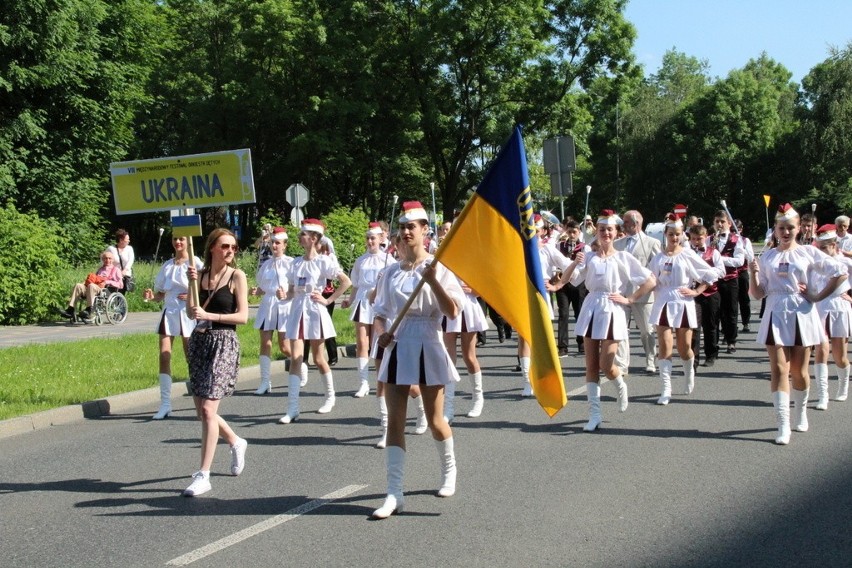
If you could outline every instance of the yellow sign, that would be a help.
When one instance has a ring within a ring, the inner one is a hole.
[[[255,202],[255,197],[250,152],[249,148],[220,152],[125,162],[111,163],[110,168],[117,214],[143,213],[176,209],[218,206]]]
[[[765,207],[768,208],[771,199],[771,195],[766,195],[765,193],[763,196],[765,203]]]

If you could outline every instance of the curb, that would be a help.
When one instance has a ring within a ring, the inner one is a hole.
[[[159,387],[152,387],[144,389],[115,395],[104,398],[57,408],[0,421],[0,439],[58,426],[74,423],[88,419],[95,419],[119,413],[124,413],[147,406],[151,406],[151,413],[155,412],[160,396]],[[238,385],[260,383],[260,365],[240,368]],[[172,383],[172,399],[190,395],[185,380]],[[350,358],[355,357],[355,344],[338,346],[339,357]],[[286,360],[277,360],[272,363],[272,370],[286,371]]]

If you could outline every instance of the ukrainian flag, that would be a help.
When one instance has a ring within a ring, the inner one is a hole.
[[[542,277],[538,250],[539,244],[533,220],[533,209],[526,158],[520,127],[516,128],[438,249],[436,258],[470,286],[491,306],[498,311],[531,346],[531,360],[530,379],[538,402],[549,416],[554,416],[566,403],[566,395],[547,303],[549,299]]]

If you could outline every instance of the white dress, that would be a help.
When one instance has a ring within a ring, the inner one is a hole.
[[[350,320],[361,324],[372,325],[374,317],[372,304],[369,298],[376,285],[378,275],[385,267],[398,262],[390,255],[383,252],[373,254],[368,252],[360,256],[354,263],[350,277],[355,291],[355,295],[351,303]]]
[[[459,381],[459,376],[442,340],[441,320],[444,314],[440,311],[436,295],[427,283],[417,296],[396,331],[394,341],[384,352],[378,374],[378,381],[392,384],[415,385],[419,384],[443,385]],[[396,317],[421,279],[424,263],[411,270],[403,270],[400,264],[389,267],[379,282],[374,310],[377,316],[392,319]],[[456,277],[444,265],[438,264],[436,268],[436,277],[441,286],[460,308],[463,304],[463,293]]]
[[[464,302],[459,313],[458,317],[452,319],[445,316],[442,319],[442,328],[444,332],[452,333],[471,332],[479,332],[486,331],[489,327],[485,314],[478,300],[478,296],[472,293],[464,293]],[[464,286],[464,282],[457,278],[460,287]]]
[[[265,261],[258,270],[256,277],[258,287],[264,291],[256,316],[254,327],[259,330],[284,332],[291,302],[287,299],[279,300],[276,294],[278,288],[283,288],[285,294],[289,289],[288,275],[293,261],[292,257],[284,255],[277,259],[273,257]]]
[[[583,264],[576,267],[569,281],[576,286],[584,282],[588,291],[575,326],[576,336],[589,336],[595,340],[607,339],[611,328],[613,340],[620,341],[628,338],[628,327],[625,307],[609,299],[610,294],[623,292],[629,283],[637,287],[642,285],[651,274],[650,270],[642,266],[632,254],[624,251],[618,251],[605,259],[593,252],[586,256]]]
[[[813,270],[827,279],[847,273],[846,267],[813,246],[798,246],[791,250],[784,251],[774,248],[763,253],[758,261],[760,270],[759,278],[766,295],[765,311],[757,337],[757,342],[766,345],[771,330],[775,345],[788,346],[797,345],[796,339],[797,329],[803,346],[814,346],[825,340],[825,334],[820,324],[819,316],[814,306],[799,290],[799,284],[808,284],[808,271]]]
[[[698,327],[697,316],[693,297],[680,294],[680,288],[688,287],[694,282],[712,284],[724,275],[724,270],[716,270],[690,249],[685,248],[675,256],[669,256],[664,252],[657,254],[651,261],[649,268],[656,278],[657,284],[654,290],[654,302],[651,308],[649,320],[652,325],[660,325],[665,308],[667,327],[676,328],[682,327],[683,319],[686,315],[687,327],[694,329]]]
[[[334,257],[327,255],[318,255],[311,260],[307,260],[303,257],[298,257],[293,260],[288,278],[294,294],[290,306],[285,331],[287,337],[292,340],[296,339],[313,340],[326,339],[336,336],[336,332],[326,306],[311,299],[311,295],[314,291],[322,292],[326,285],[326,281],[336,279],[341,271]]]
[[[822,329],[827,332],[829,338],[849,338],[852,334],[852,304],[841,297],[852,287],[847,277],[830,296],[817,303],[817,310],[820,320]],[[814,270],[809,271],[808,286],[811,290],[818,291],[823,290],[829,279]],[[852,272],[852,260],[839,254],[833,258],[846,267],[848,276]]]
[[[165,294],[161,316],[157,329],[158,333],[163,329],[166,336],[175,337],[180,336],[189,337],[196,325],[196,321],[188,316],[186,309],[186,301],[178,299],[178,295],[188,293],[188,281],[187,270],[190,264],[186,262],[176,265],[172,258],[163,264],[155,279],[154,289]],[[200,271],[203,267],[203,262],[195,256],[195,267]]]
[[[571,262],[568,258],[559,252],[555,245],[545,244],[538,246],[539,258],[543,281],[548,282],[552,277],[565,271]],[[552,303],[548,294],[546,303],[549,311],[549,316],[551,320],[555,319]]]

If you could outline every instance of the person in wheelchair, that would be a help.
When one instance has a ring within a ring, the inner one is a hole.
[[[114,254],[106,249],[101,255],[102,266],[93,273],[89,274],[84,282],[75,284],[66,309],[60,311],[60,315],[69,319],[73,319],[75,306],[79,299],[85,296],[87,306],[79,315],[80,319],[87,321],[91,319],[94,302],[102,289],[107,288],[113,291],[121,290],[123,286],[122,271],[115,263]]]

